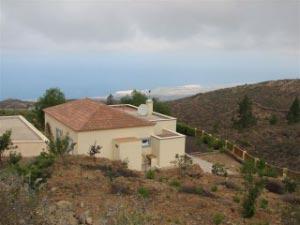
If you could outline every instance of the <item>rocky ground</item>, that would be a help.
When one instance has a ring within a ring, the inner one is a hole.
[[[256,215],[250,219],[241,218],[241,204],[244,194],[243,179],[239,176],[222,177],[203,173],[199,167],[193,166],[184,177],[180,175],[178,169],[156,171],[153,179],[146,179],[144,173],[128,170],[119,162],[114,162],[104,159],[94,160],[88,157],[72,156],[63,161],[58,160],[51,169],[51,176],[46,183],[42,184],[37,192],[31,193],[17,176],[7,175],[9,173],[1,173],[0,180],[0,198],[2,202],[0,206],[0,225],[23,224],[75,225],[79,224],[112,225],[166,225],[170,224],[195,225],[211,225],[215,224],[240,225],[252,224],[257,225],[281,225],[296,225],[299,220],[294,221],[289,220],[299,214],[299,192],[290,197],[286,195],[280,195],[264,190],[258,201]],[[265,208],[259,207],[262,199],[266,199],[269,205]],[[290,204],[289,198],[298,199],[296,203]],[[201,188],[197,193],[193,191],[196,187]],[[295,207],[294,211],[290,211],[291,207]],[[222,218],[219,224],[218,218]],[[12,202],[14,206],[10,209]]]

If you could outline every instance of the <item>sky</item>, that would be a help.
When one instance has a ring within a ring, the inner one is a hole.
[[[16,0],[0,0],[0,99],[12,98],[29,99],[37,99],[48,87],[60,87],[69,98],[105,96],[111,93],[135,89],[142,90],[147,89],[168,91],[174,94],[183,89],[195,91],[195,87],[200,91],[240,84],[279,79],[300,78],[300,1],[287,0],[173,0]]]

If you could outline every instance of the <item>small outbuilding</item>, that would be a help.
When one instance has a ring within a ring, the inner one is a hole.
[[[12,134],[11,138],[14,146],[17,146],[12,150],[21,153],[23,157],[31,157],[39,155],[41,152],[46,150],[47,146],[46,142],[49,140],[38,130],[22,116],[18,115],[14,116],[0,116],[0,136],[7,130],[11,130]]]

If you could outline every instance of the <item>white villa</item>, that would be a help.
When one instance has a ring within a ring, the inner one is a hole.
[[[56,138],[67,134],[76,145],[73,154],[87,154],[90,146],[96,143],[102,147],[101,152],[98,156],[108,158],[112,160],[127,160],[129,169],[142,170],[151,167],[163,168],[172,166],[171,161],[174,161],[176,154],[182,155],[185,154],[185,136],[176,132],[176,118],[164,115],[153,111],[153,101],[149,98],[146,103],[137,107],[126,104],[109,106],[90,99],[82,99],[69,102],[45,109],[45,125],[53,135]]]

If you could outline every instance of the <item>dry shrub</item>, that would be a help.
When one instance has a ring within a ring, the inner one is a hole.
[[[212,198],[217,197],[209,191],[198,185],[190,183],[186,183],[181,186],[180,191],[181,192],[189,194],[193,194],[200,195],[206,197],[210,197]]]
[[[295,205],[300,205],[300,196],[296,196],[295,194],[286,194],[282,196],[282,200],[288,203]]]
[[[284,194],[285,190],[285,188],[284,184],[280,181],[276,179],[268,179],[266,182],[265,187],[268,191],[278,194]]]
[[[119,177],[115,179],[114,179],[111,184],[111,193],[116,194],[133,194],[135,192],[135,188],[132,182],[129,181],[128,178],[123,177]]]
[[[238,191],[242,188],[239,186],[239,185],[232,181],[227,180],[221,183],[221,184],[225,186],[226,188]]]
[[[104,176],[108,176],[111,180],[117,177],[123,176],[124,177],[139,177],[141,176],[140,172],[128,169],[126,163],[125,163],[121,161],[112,161],[104,159],[101,159],[101,161],[93,164],[83,164],[80,166],[84,169],[93,170],[100,170],[106,175]]]
[[[0,224],[10,225],[21,224],[28,225],[32,225],[39,224],[44,225],[49,224],[43,219],[43,215],[38,212],[38,205],[39,201],[37,197],[34,193],[30,193],[28,189],[20,178],[16,176],[11,175],[4,180],[0,181],[0,197],[1,201],[0,208]]]
[[[187,176],[198,179],[203,176],[203,171],[200,166],[195,164],[196,165],[192,165],[190,169],[187,172]]]

